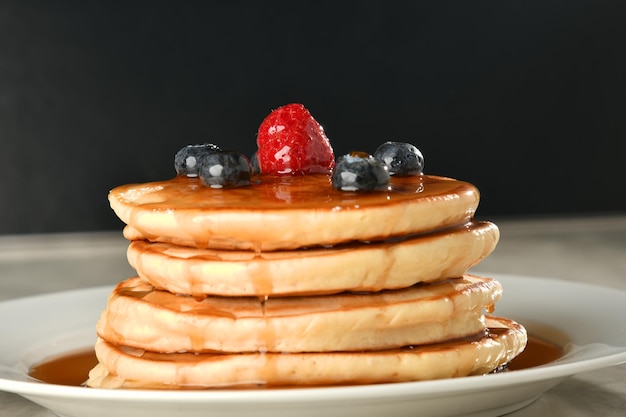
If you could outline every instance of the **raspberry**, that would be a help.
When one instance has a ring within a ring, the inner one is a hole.
[[[329,173],[335,165],[333,149],[322,127],[302,104],[293,103],[280,107],[268,115],[259,126],[257,139],[259,168],[263,174],[300,174]]]

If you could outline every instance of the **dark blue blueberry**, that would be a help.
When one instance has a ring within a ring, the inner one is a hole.
[[[251,158],[250,162],[251,164],[252,174],[260,174],[260,166],[258,158],[258,152],[254,152],[254,153]]]
[[[332,183],[334,188],[344,191],[359,191],[384,190],[388,189],[390,177],[386,166],[378,161],[372,156],[366,153],[358,152],[354,152],[340,157],[337,161],[332,174]]]
[[[380,146],[374,153],[374,157],[383,164],[387,166],[390,175],[404,176],[413,175],[418,175],[423,172],[424,164],[424,159],[420,149],[409,143],[388,141]]]
[[[175,156],[175,167],[177,174],[190,177],[197,177],[199,170],[199,160],[205,155],[212,153],[219,152],[220,148],[216,145],[208,143],[200,144],[188,145],[180,149]]]
[[[251,168],[249,160],[243,155],[239,153],[230,151],[218,151],[204,155],[199,162],[200,167],[199,172],[199,177],[204,185],[213,188],[235,187],[248,185],[250,184]]]

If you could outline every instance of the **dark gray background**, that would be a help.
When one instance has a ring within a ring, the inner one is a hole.
[[[252,154],[257,126],[271,109],[290,102],[303,102],[326,129],[338,155],[353,149],[373,151],[384,140],[411,141],[423,150],[427,172],[475,182],[483,194],[478,217],[553,215],[626,211],[624,160],[626,153],[626,2],[590,0],[546,1],[435,2],[387,2],[365,1],[325,2],[209,2],[201,6],[186,2],[61,2],[0,1],[0,234],[118,229],[121,225],[107,205],[107,191],[118,184],[172,178],[174,152],[185,144],[209,141]]]

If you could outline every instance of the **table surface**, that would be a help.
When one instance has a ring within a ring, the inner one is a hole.
[[[506,219],[496,220],[501,232],[501,240],[493,254],[472,270],[483,274],[498,273],[555,278],[560,280],[586,282],[626,291],[626,214],[597,217],[588,217],[529,219]],[[112,285],[135,273],[126,262],[127,243],[118,232],[68,234],[0,236],[0,301],[35,294],[104,285]],[[574,376],[550,390],[529,406],[509,415],[517,417],[557,416],[580,417],[626,415],[626,364]],[[0,416],[52,417],[51,412],[15,394],[0,392]]]

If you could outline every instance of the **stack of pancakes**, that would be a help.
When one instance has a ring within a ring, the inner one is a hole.
[[[436,379],[488,373],[505,365],[525,348],[527,334],[522,326],[508,319],[488,316],[503,293],[498,281],[467,274],[468,269],[493,251],[500,235],[495,224],[473,220],[480,196],[473,184],[436,176],[392,177],[390,191],[361,193],[333,190],[328,174],[297,176],[257,175],[250,186],[228,189],[206,188],[197,178],[179,177],[166,181],[122,186],[112,190],[108,198],[116,214],[127,224],[123,234],[131,241],[127,258],[139,275],[117,284],[97,325],[98,338],[95,348],[99,363],[90,373],[88,387],[193,389],[217,387],[302,386],[379,383]]]

